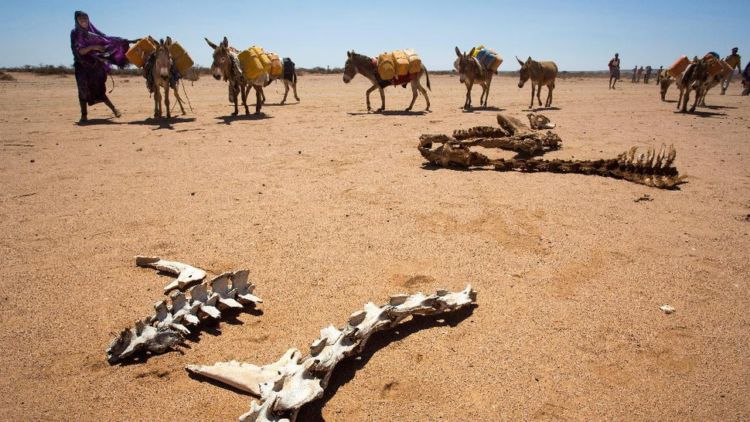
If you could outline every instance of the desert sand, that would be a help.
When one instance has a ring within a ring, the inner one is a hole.
[[[530,88],[518,89],[516,79],[503,75],[494,81],[489,101],[496,109],[463,113],[464,89],[455,76],[432,76],[431,114],[366,114],[364,92],[369,84],[360,76],[346,86],[339,75],[299,77],[300,102],[278,107],[284,89],[277,83],[267,90],[266,118],[231,118],[226,85],[206,76],[187,89],[194,111],[165,123],[149,119],[154,107],[141,77],[118,77],[111,97],[124,116],[116,120],[102,104],[89,110],[90,125],[80,127],[74,77],[15,75],[17,82],[0,82],[0,280],[0,413],[5,420],[234,420],[249,408],[250,397],[189,376],[183,367],[233,359],[258,364],[271,363],[291,346],[305,351],[326,324],[341,325],[368,300],[383,304],[391,293],[461,289],[469,282],[478,290],[478,307],[454,318],[413,322],[372,339],[362,359],[346,361],[335,371],[327,397],[303,411],[301,420],[351,421],[368,420],[750,420],[750,107],[735,81],[726,97],[713,90],[699,115],[676,114],[674,102],[661,103],[656,85],[622,83],[612,92],[603,78],[559,80],[553,110],[542,111],[556,123],[564,146],[544,158],[610,158],[633,146],[676,145],[676,166],[689,182],[676,191],[663,191],[622,181],[591,176],[426,169],[416,147],[419,135],[494,123],[497,110],[525,120]],[[104,352],[113,334],[149,314],[171,278],[133,265],[136,254],[161,256],[203,268],[211,274],[247,267],[263,302],[262,315],[245,313],[202,334],[188,348],[125,366],[107,364]],[[410,89],[386,89],[386,108],[401,111],[411,98]],[[666,303],[677,309],[669,316],[658,308]],[[420,97],[414,110],[425,108]]]

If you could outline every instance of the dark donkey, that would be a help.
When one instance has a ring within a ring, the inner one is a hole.
[[[268,81],[268,74],[265,73],[259,77],[253,80],[246,79],[242,72],[238,56],[238,51],[228,45],[228,38],[224,37],[222,43],[217,45],[205,38],[209,46],[214,49],[213,58],[211,69],[212,74],[217,81],[223,79],[229,83],[229,93],[234,105],[234,116],[238,115],[238,105],[237,98],[240,94],[242,98],[242,103],[245,109],[245,114],[249,116],[249,111],[247,103],[247,97],[251,88],[255,88],[256,92],[256,104],[255,115],[261,114],[260,113],[263,102],[263,87]]]
[[[551,61],[538,62],[529,57],[525,63],[516,57],[517,60],[521,66],[520,73],[520,79],[518,87],[522,88],[527,80],[531,79],[531,102],[529,108],[533,108],[533,103],[536,87],[536,95],[539,105],[542,106],[540,95],[541,87],[546,85],[548,88],[548,95],[544,107],[549,108],[552,102],[552,94],[555,87],[555,82],[558,71],[557,65]]]
[[[359,72],[373,84],[366,92],[367,111],[371,111],[370,97],[370,93],[378,88],[381,98],[381,107],[377,111],[381,112],[385,110],[385,103],[384,88],[393,85],[393,81],[389,80],[382,80],[378,74],[376,62],[373,58],[350,51],[351,52],[347,52],[348,57],[345,65],[343,79],[345,83],[349,83]],[[422,75],[426,76],[426,82],[427,88],[431,90],[430,84],[429,75],[424,65],[422,65],[421,71],[417,74],[411,76],[410,82],[413,95],[412,101],[405,111],[410,111],[416,100],[419,90],[425,98],[427,106],[426,111],[430,110],[430,101],[427,92],[420,82]]]
[[[480,96],[480,107],[487,107],[487,101],[489,94],[490,87],[494,73],[493,71],[484,67],[474,55],[475,48],[472,48],[469,53],[461,53],[458,47],[455,47],[455,51],[458,57],[454,65],[460,76],[460,83],[464,83],[467,89],[466,100],[463,108],[466,110],[471,110],[471,91],[474,83],[478,83],[482,88],[482,93]]]
[[[269,85],[276,80],[280,80],[283,82],[285,90],[283,99],[280,104],[285,104],[291,85],[295,99],[298,103],[301,100],[298,96],[296,87],[297,83],[297,77],[295,63],[289,58],[283,58],[282,65],[282,74],[278,76],[270,75],[269,79],[265,86]],[[264,93],[261,93],[263,103],[265,103],[266,99]]]

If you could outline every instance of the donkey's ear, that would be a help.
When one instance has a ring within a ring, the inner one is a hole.
[[[473,47],[468,54],[469,57],[473,57],[476,49],[477,48]]]
[[[164,39],[160,39],[159,41],[159,45],[162,46],[164,45]]]
[[[518,58],[516,55],[515,57],[520,65],[523,66],[524,64],[524,62],[523,62],[519,59]]]
[[[455,48],[455,52],[459,58],[462,57],[462,54],[459,48],[456,46]]]
[[[527,60],[527,63],[531,63],[532,59],[530,55]]]
[[[222,41],[221,46],[226,48],[227,46],[228,48],[228,40],[226,36],[225,36]]]
[[[347,51],[347,55],[350,59],[352,57],[353,51]]]
[[[168,47],[169,46],[172,44],[172,40],[170,36],[167,36],[165,43]]]
[[[204,38],[208,45],[214,50],[218,48],[218,46],[217,45],[206,38]]]

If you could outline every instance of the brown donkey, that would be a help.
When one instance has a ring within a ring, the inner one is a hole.
[[[246,79],[241,69],[237,50],[229,46],[227,37],[224,37],[222,42],[218,45],[205,38],[208,45],[214,50],[211,70],[213,77],[217,80],[223,79],[229,83],[229,95],[234,105],[234,109],[233,116],[238,115],[238,95],[241,95],[242,103],[244,107],[246,116],[250,114],[247,103],[247,97],[251,88],[255,88],[256,94],[256,103],[255,114],[259,116],[263,102],[263,87],[268,81],[269,75],[265,73],[253,80]]]
[[[149,63],[144,67],[144,71],[151,72],[144,75],[147,81],[147,86],[154,96],[154,118],[162,118],[161,88],[164,90],[164,101],[166,108],[166,117],[171,119],[169,92],[170,88],[172,88],[183,116],[185,112],[177,87],[178,79],[176,72],[173,68],[173,61],[171,57],[169,48],[172,44],[171,38],[167,36],[166,40],[159,40],[156,50],[148,60]]]
[[[535,91],[536,87],[536,95],[539,105],[542,106],[540,96],[541,86],[548,86],[548,95],[545,104],[545,108],[550,108],[552,101],[552,94],[555,87],[555,82],[558,71],[557,65],[551,61],[538,62],[529,57],[525,63],[516,57],[517,61],[521,65],[520,74],[520,79],[518,87],[522,88],[527,80],[531,79],[531,101],[529,109],[533,108]]]
[[[367,110],[371,111],[370,97],[370,93],[378,88],[381,98],[381,107],[376,111],[381,112],[385,110],[385,103],[384,88],[393,85],[393,81],[389,80],[382,80],[379,76],[376,62],[373,58],[350,51],[346,53],[348,57],[344,69],[343,82],[348,83],[355,77],[357,73],[361,74],[373,84],[366,92],[366,98]],[[422,65],[421,70],[418,74],[411,75],[411,81],[403,83],[404,88],[406,83],[410,83],[412,89],[413,97],[409,106],[404,111],[410,111],[416,100],[419,90],[425,98],[427,106],[426,111],[430,110],[430,101],[427,92],[420,82],[421,77],[425,75],[427,88],[431,90],[430,84],[429,75],[424,65]]]
[[[455,51],[458,57],[454,64],[454,66],[458,72],[460,77],[460,83],[464,83],[467,89],[466,100],[463,109],[468,110],[472,109],[471,100],[471,91],[474,83],[478,83],[482,88],[482,93],[480,96],[480,107],[487,107],[487,101],[489,94],[490,86],[495,72],[482,66],[476,57],[474,57],[475,48],[472,48],[469,53],[461,53],[458,47],[455,47]]]

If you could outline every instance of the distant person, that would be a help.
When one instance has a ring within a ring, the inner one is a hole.
[[[636,83],[637,73],[638,68],[637,65],[636,65],[633,70],[631,83]]]
[[[736,47],[732,49],[732,53],[723,60],[732,67],[732,71],[722,80],[721,89],[721,95],[725,95],[725,93],[733,77],[734,71],[736,69],[740,72],[742,71],[741,62],[741,58],[738,52],[738,48]]]
[[[656,77],[656,84],[658,85],[660,84],[663,72],[663,66],[660,66]]]
[[[87,105],[92,105],[103,102],[110,108],[116,117],[120,117],[121,113],[114,106],[106,94],[106,80],[112,64],[123,67],[128,64],[125,54],[129,46],[129,41],[121,38],[107,36],[90,23],[88,15],[80,10],[74,13],[75,27],[71,32],[71,48],[74,58],[74,67],[78,92],[81,115],[80,122],[84,124],[87,120]]]
[[[648,84],[652,73],[652,68],[651,66],[647,66],[643,81],[644,84]]]
[[[610,74],[609,85],[609,89],[615,89],[615,84],[620,78],[620,64],[619,53],[616,53],[612,59],[610,60],[608,65]]]
[[[644,67],[642,66],[638,69],[637,74],[636,83],[638,83],[640,82],[644,71]]]

